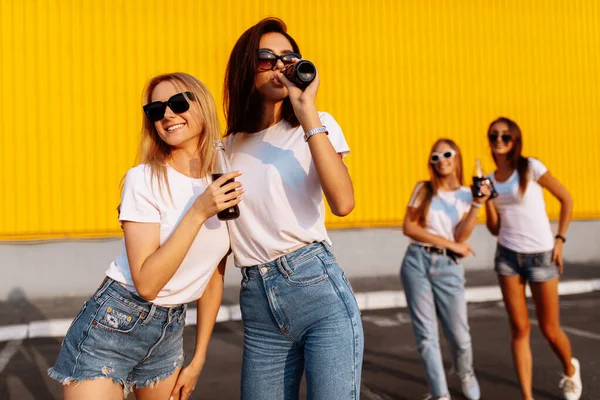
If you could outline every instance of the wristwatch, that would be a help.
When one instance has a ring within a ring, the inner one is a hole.
[[[559,234],[558,233],[555,237],[555,239],[559,239],[562,240],[563,243],[566,243],[566,238],[563,236]]]
[[[304,139],[306,143],[309,139],[311,137],[316,134],[325,132],[327,135],[328,133],[326,126],[320,126],[322,127],[314,128],[312,129],[304,133]]]

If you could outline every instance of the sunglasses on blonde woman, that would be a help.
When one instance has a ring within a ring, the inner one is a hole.
[[[442,159],[450,159],[454,157],[456,153],[454,150],[451,149],[444,152],[432,152],[431,156],[430,157],[430,162],[431,164],[435,164],[439,163]]]
[[[167,100],[166,102],[156,101],[143,106],[143,110],[150,121],[155,122],[162,120],[165,114],[167,105],[175,114],[180,114],[188,111],[190,105],[187,99],[194,100],[195,98],[192,92],[183,92],[174,95]]]

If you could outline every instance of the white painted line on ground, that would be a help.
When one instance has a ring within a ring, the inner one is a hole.
[[[21,325],[11,325],[3,327],[0,327],[0,342],[4,342],[13,340],[17,340],[26,339],[28,336],[28,328],[29,328],[27,324],[23,324]]]
[[[0,353],[0,375],[4,369],[8,364],[11,359],[17,352],[22,342],[22,339],[17,340],[9,341]]]
[[[55,319],[57,320],[38,321],[32,322],[27,325],[16,325],[0,327],[0,342],[33,338],[56,337],[64,336],[72,320],[68,319]],[[363,311],[406,307],[406,299],[403,291],[375,291],[371,292],[361,292],[355,294],[359,309]],[[472,303],[498,301],[502,299],[501,291],[498,286],[483,286],[481,287],[466,287],[465,294],[468,302]],[[559,282],[559,294],[563,295],[587,293],[600,290],[600,279],[582,280]],[[237,321],[241,320],[241,312],[238,304],[222,306],[217,317],[217,322]],[[571,328],[564,328],[573,334],[597,340],[600,336],[594,333]],[[185,325],[192,326],[197,324],[196,308],[188,308]],[[531,296],[529,289],[527,289],[526,296]]]
[[[40,321],[30,322],[29,327],[28,338],[35,338],[58,337],[64,336],[69,328],[73,320],[71,319],[56,319],[54,320]]]

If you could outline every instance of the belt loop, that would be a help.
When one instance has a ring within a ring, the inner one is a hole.
[[[321,244],[328,253],[331,253],[331,246],[324,240],[320,242]]]
[[[143,320],[142,325],[143,326],[147,325],[150,322],[154,315],[156,310],[156,306],[153,302],[152,305],[145,319]]]
[[[241,269],[241,273],[244,279],[248,279],[247,268],[248,267],[242,267]]]
[[[97,300],[108,288],[108,287],[115,281],[107,276],[106,276],[94,295],[93,297]]]
[[[178,319],[179,323],[185,322],[185,320],[187,309],[187,304],[183,304],[181,308],[181,312]]]
[[[293,274],[293,272],[289,267],[286,260],[286,256],[282,256],[276,260],[276,264],[279,271],[284,277],[288,277]]]

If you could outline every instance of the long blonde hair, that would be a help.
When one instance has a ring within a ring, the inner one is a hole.
[[[193,76],[186,73],[177,72],[155,76],[149,81],[144,91],[144,104],[150,103],[153,91],[161,82],[169,81],[173,83],[178,90],[192,92],[194,101],[190,101],[190,112],[202,128],[198,146],[199,163],[197,172],[199,177],[205,177],[212,172],[214,157],[214,152],[213,148],[214,142],[221,139],[221,133],[214,99],[205,85]],[[156,130],[154,123],[143,114],[141,137],[135,165],[147,164],[151,170],[152,182],[156,181],[162,196],[162,188],[166,187],[171,198],[171,192],[168,184],[167,163],[173,147],[163,141]]]
[[[437,194],[440,185],[441,177],[433,165],[430,161],[431,155],[439,144],[443,143],[447,145],[456,152],[455,157],[455,168],[454,172],[457,180],[462,187],[463,183],[463,173],[462,156],[459,148],[455,142],[450,139],[445,138],[441,138],[434,143],[429,153],[428,166],[430,178],[430,181],[425,181],[420,190],[417,198],[421,198],[422,200],[417,210],[418,220],[419,225],[425,227],[429,210],[433,196]]]

